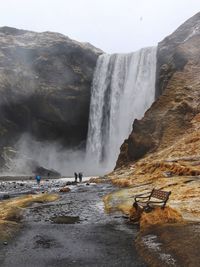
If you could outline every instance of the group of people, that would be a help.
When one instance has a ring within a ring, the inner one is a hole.
[[[76,181],[77,183],[79,178],[79,182],[82,182],[83,174],[81,172],[77,173],[75,171],[74,175],[75,179],[75,183]],[[40,185],[41,177],[40,175],[36,175],[35,177],[35,181],[36,180],[38,185]],[[49,178],[49,173],[48,176]]]
[[[83,174],[81,172],[77,173],[76,172],[74,173],[75,181],[76,183],[79,177],[79,182],[82,182]]]

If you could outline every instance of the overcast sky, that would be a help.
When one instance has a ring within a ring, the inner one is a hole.
[[[195,14],[200,11],[200,0],[0,0],[0,26],[8,26],[30,30],[39,31],[54,31],[62,33],[73,39],[80,41],[86,41],[96,46],[109,53],[120,52],[129,52],[134,51],[142,47],[155,45],[165,37],[175,30],[183,22]]]

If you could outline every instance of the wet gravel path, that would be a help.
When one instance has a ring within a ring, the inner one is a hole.
[[[21,267],[53,267],[82,266],[86,267],[93,266],[106,266],[110,267],[115,266],[123,267],[136,266],[145,266],[138,257],[134,245],[134,239],[137,233],[137,229],[134,226],[126,224],[124,219],[121,214],[114,214],[110,215],[104,213],[101,197],[113,189],[110,185],[90,185],[82,184],[77,186],[72,186],[70,192],[61,194],[61,200],[52,203],[40,204],[35,204],[25,211],[23,222],[24,226],[19,235],[9,244],[1,249],[0,254],[0,260],[1,266],[6,267],[20,266]],[[53,218],[69,218],[66,216],[80,216],[77,223],[64,224],[53,223]]]

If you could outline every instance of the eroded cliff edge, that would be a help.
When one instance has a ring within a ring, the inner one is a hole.
[[[59,142],[65,147],[74,147],[79,145],[86,140],[89,113],[90,91],[93,74],[97,59],[99,55],[103,52],[87,43],[80,43],[69,38],[61,34],[49,32],[39,33],[6,27],[0,28],[0,150],[5,146],[13,145],[19,138],[22,134],[27,133],[35,139],[40,141]]]
[[[133,129],[127,140],[123,143],[116,166],[117,168],[128,162],[136,161],[147,154],[167,147],[177,142],[186,132],[192,128],[192,119],[200,112],[199,101],[200,80],[199,76],[200,66],[200,12],[195,15],[182,25],[171,35],[158,44],[157,62],[156,96],[161,95],[148,111],[145,114],[142,120],[135,120],[133,124]]]

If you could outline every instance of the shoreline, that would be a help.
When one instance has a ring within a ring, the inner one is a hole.
[[[175,203],[177,194],[174,199],[172,197],[163,212],[156,208],[148,214],[144,212],[140,219],[141,220],[136,223],[140,225],[139,232],[135,241],[137,251],[140,257],[144,259],[148,266],[161,267],[159,266],[168,267],[182,267],[184,266],[197,267],[200,261],[199,246],[200,248],[200,222],[196,216],[195,210],[197,203],[193,208],[195,213],[192,213],[192,199],[187,205],[191,204],[191,212],[184,216],[185,214],[177,212],[174,206],[177,208],[180,202]],[[145,190],[147,191],[151,189],[147,183],[125,187],[124,185],[120,188],[119,184],[115,183],[113,184],[118,186],[118,190],[109,194],[104,197],[105,206],[108,212],[111,212],[119,210],[131,219],[131,215],[134,215],[135,210],[131,207],[134,200],[133,196],[139,194]],[[113,183],[112,176],[107,179],[112,183]],[[180,181],[185,178],[179,178]],[[186,203],[185,198],[183,203]],[[170,182],[174,184],[174,181]],[[170,179],[168,179],[169,183]]]
[[[0,181],[6,181],[4,182],[9,181],[27,181],[31,180],[29,181],[35,180],[35,176],[33,175],[16,175],[18,176],[14,175],[13,176],[11,175],[3,175],[1,176],[0,177]],[[66,177],[52,177],[42,176],[42,180],[50,179],[48,180],[57,179],[68,178],[68,177],[64,176]],[[69,177],[70,178],[68,179],[72,179],[72,177]]]
[[[13,176],[11,175],[4,175],[0,176],[0,182],[13,181],[35,181],[35,176],[33,175],[16,175],[18,176],[14,175]],[[46,176],[42,176],[42,177],[41,181],[52,180],[56,180],[69,179],[70,181],[73,180],[74,182],[75,178],[73,177],[69,177],[65,176],[57,177],[49,176],[51,177]],[[94,176],[86,176],[85,178],[84,176],[82,182],[87,181],[93,177]]]
[[[71,186],[71,192],[58,194],[62,197],[58,201],[47,204],[39,202],[28,208],[23,209],[24,213],[22,221],[23,225],[28,227],[23,227],[13,239],[8,242],[8,246],[2,246],[6,256],[2,259],[3,265],[11,267],[15,261],[16,266],[27,266],[27,263],[33,264],[36,259],[40,262],[36,265],[40,267],[49,266],[49,262],[55,263],[55,261],[62,266],[90,266],[90,262],[94,266],[106,266],[107,263],[110,266],[137,266],[146,267],[142,260],[138,255],[133,241],[136,237],[138,230],[136,226],[133,227],[126,224],[121,213],[109,214],[105,212],[103,207],[102,196],[113,190],[112,186],[103,184],[97,185],[92,183],[88,186],[82,183],[77,186]],[[70,224],[66,223],[52,222],[52,218],[58,218],[62,217],[66,219],[71,216],[79,216],[79,223]],[[26,254],[20,253],[26,249]],[[115,257],[120,254],[122,257]],[[60,181],[61,186],[64,181]],[[134,261],[136,265],[132,265]],[[37,248],[40,248],[39,253]]]

